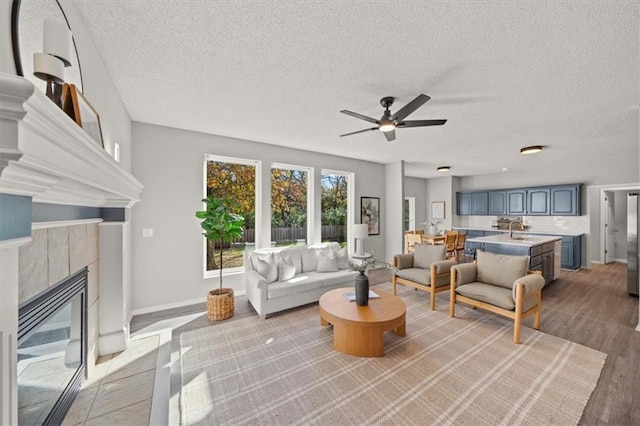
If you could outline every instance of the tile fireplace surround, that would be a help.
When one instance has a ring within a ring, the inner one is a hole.
[[[130,253],[129,210],[140,198],[142,184],[116,162],[61,110],[24,78],[0,72],[0,195],[3,205],[0,211],[0,396],[0,424],[17,424],[17,388],[16,384],[18,309],[20,303],[42,292],[66,276],[85,266],[89,269],[87,292],[88,353],[87,366],[89,372],[98,355],[106,355],[126,349],[128,341],[128,323],[130,312],[130,265],[126,254]],[[31,222],[33,204],[43,205],[87,207],[101,213],[103,208],[121,210],[120,219],[105,222],[101,217]]]

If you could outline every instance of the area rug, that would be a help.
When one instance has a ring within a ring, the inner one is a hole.
[[[384,358],[359,358],[337,352],[332,348],[332,328],[320,326],[318,304],[272,316],[264,321],[255,316],[184,333],[181,337],[182,385],[180,399],[182,423],[186,425],[252,425],[259,424],[270,425],[453,424],[496,425],[500,424],[559,425],[577,424],[598,379],[607,354],[525,327],[522,331],[522,345],[512,343],[513,322],[481,311],[458,306],[455,319],[448,316],[448,300],[438,298],[437,311],[430,311],[427,294],[403,287],[397,292],[407,305],[406,338],[385,332]],[[390,284],[378,288],[390,291]]]

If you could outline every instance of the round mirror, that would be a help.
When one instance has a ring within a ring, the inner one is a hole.
[[[57,0],[13,0],[12,15],[12,40],[15,65],[17,74],[26,78],[44,93],[46,92],[46,82],[33,75],[33,61],[34,53],[43,52],[43,35],[44,21],[49,20],[60,23],[70,28],[64,12]],[[75,84],[82,92],[82,75],[74,39],[73,44],[73,52],[70,66],[64,69],[65,82]]]

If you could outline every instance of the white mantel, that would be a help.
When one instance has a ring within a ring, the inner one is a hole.
[[[31,196],[34,202],[100,207],[130,207],[140,200],[142,185],[135,177],[123,168],[81,128],[48,98],[24,78],[0,72],[0,129],[2,136],[0,143],[0,193]]]
[[[31,197],[33,202],[93,207],[126,208],[125,212],[139,200],[143,186],[134,176],[122,167],[80,127],[30,82],[21,77],[0,72],[0,193]],[[100,317],[99,341],[102,355],[123,350],[128,342],[128,307],[125,299],[130,285],[130,243],[128,213],[123,222],[110,222],[101,224],[100,262],[107,266],[99,271]],[[18,262],[19,248],[32,240],[25,235],[15,239],[0,241],[0,424],[17,424],[17,388],[16,381],[19,271]]]

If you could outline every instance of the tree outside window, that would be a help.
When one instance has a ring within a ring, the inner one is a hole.
[[[347,239],[347,216],[348,194],[348,180],[346,175],[337,173],[323,172],[321,175],[321,222],[322,228],[321,235],[322,241],[335,241],[341,243],[345,243]]]
[[[255,162],[225,161],[220,157],[211,156],[206,159],[206,196],[214,195],[216,198],[233,199],[232,212],[242,215],[245,220],[245,232],[242,238],[229,243],[224,247],[222,265],[219,264],[220,242],[207,241],[206,266],[207,271],[240,267],[243,265],[243,253],[246,247],[255,244],[255,205],[256,169]]]
[[[307,232],[307,203],[308,171],[299,169],[278,167],[272,167],[271,172],[271,242],[278,246],[289,245],[306,242]]]

